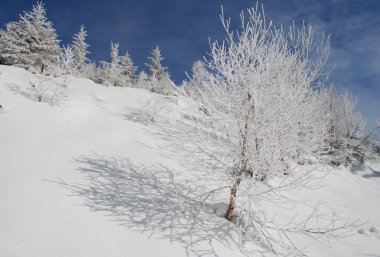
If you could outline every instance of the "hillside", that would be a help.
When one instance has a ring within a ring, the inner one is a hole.
[[[0,66],[0,103],[3,107],[0,113],[0,256],[36,257],[65,256],[101,257],[128,256],[273,256],[269,251],[254,242],[240,240],[241,235],[235,225],[209,211],[227,203],[228,197],[227,189],[202,205],[196,198],[219,184],[212,172],[197,165],[196,156],[179,150],[185,144],[187,139],[179,136],[187,111],[185,100],[172,96],[157,95],[143,89],[110,87],[101,86],[87,79],[67,77],[63,78],[42,79],[20,68]],[[325,211],[342,215],[351,220],[359,219],[361,225],[352,229],[347,237],[328,240],[315,240],[302,235],[294,237],[294,241],[310,256],[380,256],[380,162],[374,158],[367,166],[347,168],[318,167],[330,171],[323,176],[323,187],[314,190],[298,189],[291,193],[293,197],[306,204],[311,208],[320,200]],[[42,100],[51,99],[50,103],[38,101],[38,88],[49,93],[42,96]],[[296,169],[315,168],[317,164],[306,164]]]

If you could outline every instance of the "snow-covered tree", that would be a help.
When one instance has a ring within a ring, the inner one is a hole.
[[[73,41],[72,45],[75,55],[75,57],[77,68],[79,72],[83,72],[88,61],[87,54],[89,54],[89,51],[87,50],[89,46],[86,42],[87,31],[85,29],[83,25],[82,25],[79,32],[73,36]]]
[[[347,90],[339,91],[334,88],[327,88],[322,91],[323,103],[324,112],[329,115],[329,132],[328,145],[330,146],[332,153],[332,158],[331,162],[336,165],[344,164],[347,165],[354,162],[363,162],[366,154],[374,151],[374,143],[372,137],[367,137],[372,132],[365,132],[365,117],[358,111],[356,99]]]
[[[148,86],[148,82],[149,78],[148,74],[144,71],[140,71],[139,75],[138,75],[136,83],[136,87],[138,88],[151,89]]]
[[[93,63],[91,67],[87,73],[90,73],[90,78],[97,83],[99,83],[114,86],[131,86],[135,81],[135,75],[136,69],[128,53],[123,56],[119,56],[119,43],[115,43],[111,42],[111,49],[110,54],[111,62],[102,61],[98,63],[100,64],[97,66]]]
[[[162,66],[161,62],[164,58],[161,56],[161,52],[158,46],[152,51],[151,55],[153,56],[147,58],[151,61],[150,62],[145,64],[149,69],[151,74],[149,79],[150,81],[149,86],[151,91],[162,94],[170,94],[173,90],[173,83],[170,79],[170,75],[167,71],[167,67]]]
[[[134,65],[133,61],[130,56],[128,52],[126,52],[125,55],[121,56],[121,74],[125,80],[126,85],[131,86],[135,83],[136,83],[136,75],[137,67],[135,66]]]
[[[76,74],[76,67],[77,69],[76,62],[75,53],[73,47],[72,47],[69,45],[68,45],[62,49],[60,57],[60,61],[63,72],[63,74],[68,75],[72,75]]]
[[[326,88],[322,93],[323,97],[325,112],[329,114],[330,121],[330,125],[329,132],[330,136],[329,143],[331,147],[335,148],[339,148],[343,143],[344,138],[358,138],[360,133],[364,130],[365,119],[357,110],[356,105],[357,105],[356,101],[348,91],[339,91],[334,88]]]
[[[185,93],[195,99],[199,96],[196,95],[199,87],[206,86],[210,82],[209,79],[210,74],[209,74],[205,65],[202,61],[198,60],[196,61],[195,61],[192,67],[192,75],[191,73],[190,81],[185,80],[181,86]]]
[[[115,68],[119,66],[120,64],[119,47],[119,43],[115,43],[111,42],[111,50],[110,54],[111,60],[111,65],[115,67]]]
[[[290,164],[304,156],[318,157],[318,153],[325,152],[329,126],[328,117],[323,111],[321,91],[326,79],[323,68],[329,54],[329,39],[323,39],[318,44],[314,42],[314,31],[311,25],[305,25],[297,30],[293,25],[287,33],[280,27],[275,27],[265,21],[264,14],[257,5],[241,15],[241,30],[235,32],[230,30],[230,21],[222,18],[227,37],[223,43],[213,42],[208,57],[205,63],[208,71],[195,74],[191,81],[198,85],[194,87],[196,91],[194,120],[198,125],[193,137],[196,145],[205,155],[205,159],[212,159],[221,172],[221,176],[230,189],[228,205],[224,217],[228,220],[242,221],[245,231],[250,230],[256,238],[260,238],[270,245],[281,242],[286,231],[301,231],[305,233],[318,233],[318,230],[307,229],[307,221],[301,226],[291,223],[294,227],[278,225],[273,223],[262,204],[268,201],[277,201],[281,193],[307,179],[303,172],[295,172]],[[278,237],[267,231],[278,229]]]
[[[108,81],[110,65],[109,63],[104,61],[100,61],[98,66],[94,63],[92,64],[93,72],[90,78],[96,83],[100,84],[104,84],[108,86]]]
[[[195,85],[193,86],[201,86],[207,82],[209,75],[207,70],[204,64],[201,60],[196,60],[198,61],[195,61],[192,67],[193,81],[191,82]]]
[[[47,18],[45,9],[43,3],[37,1],[37,4],[33,6],[32,10],[21,15],[19,22],[11,22],[6,25],[6,29],[1,31],[0,40],[1,40],[0,44],[3,46],[0,54],[2,59],[9,65],[14,65],[28,69],[33,69],[36,71],[43,73],[47,69],[54,69],[59,63],[60,50],[59,47],[56,33],[51,22]]]
[[[6,29],[0,31],[0,43],[1,47],[0,51],[0,55],[3,63],[9,65],[17,65],[19,66],[24,65],[24,67],[30,67],[32,64],[32,60],[28,57],[31,55],[29,43],[25,40],[21,40],[24,38],[27,38],[28,34],[26,30],[22,28],[18,22],[11,22],[6,25]]]
[[[151,75],[151,76],[156,78],[159,80],[161,80],[165,78],[167,73],[167,67],[163,67],[161,63],[162,59],[163,61],[164,59],[161,55],[161,53],[159,47],[157,46],[151,53],[151,57],[147,57],[150,61],[150,63],[146,63],[145,65],[149,68]]]
[[[111,54],[110,52],[111,61],[108,66],[108,76],[107,80],[111,86],[123,86],[125,85],[123,80],[121,76],[122,70],[121,62],[121,58],[119,55],[119,43],[115,43],[111,42]]]

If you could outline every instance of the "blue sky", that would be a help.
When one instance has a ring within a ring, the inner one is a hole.
[[[223,5],[226,16],[231,17],[234,24],[238,25],[240,11],[254,5],[256,1],[240,0],[111,0],[106,1],[88,0],[44,0],[48,18],[52,21],[63,44],[70,43],[73,34],[79,30],[80,25],[84,24],[88,32],[88,42],[90,46],[90,60],[109,60],[110,41],[119,42],[121,53],[128,51],[137,65],[142,69],[151,50],[157,45],[161,48],[164,58],[164,65],[168,66],[171,76],[177,83],[185,79],[185,71],[190,71],[193,62],[205,55],[209,47],[209,37],[213,40],[222,40],[224,35],[219,18],[220,6]],[[324,32],[331,35],[332,52],[327,66],[333,68],[330,82],[338,87],[349,89],[359,100],[359,107],[368,118],[369,127],[374,126],[376,120],[380,120],[380,1],[376,0],[260,0],[264,6],[267,18],[277,24],[288,25],[293,19],[296,23],[311,22],[319,33]],[[3,28],[6,22],[18,19],[18,14],[25,10],[29,10],[36,1],[22,0],[0,0],[0,24]]]

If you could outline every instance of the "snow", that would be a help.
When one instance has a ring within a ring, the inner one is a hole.
[[[197,195],[203,193],[212,176],[209,170],[195,169],[196,165],[191,159],[185,160],[170,148],[171,125],[183,116],[185,107],[177,97],[157,95],[142,89],[99,86],[90,80],[77,78],[54,78],[46,83],[65,85],[59,101],[52,103],[34,101],[21,93],[23,89],[27,90],[30,81],[36,79],[34,75],[20,68],[0,66],[0,103],[3,107],[0,112],[0,256],[43,256],[84,256],[88,257],[123,256],[273,256],[270,252],[252,242],[240,242],[241,235],[235,225],[220,217],[228,199],[227,193],[224,200],[219,198],[202,205],[195,200]],[[309,256],[378,256],[380,252],[380,189],[380,161],[375,159],[365,166],[349,168],[327,168],[331,171],[323,179],[324,187],[309,191],[305,189],[294,192],[293,196],[310,205],[321,200],[325,211],[341,214],[353,220],[358,219],[363,223],[360,227],[353,229],[350,236],[336,240],[318,241],[299,235],[295,240]],[[306,168],[316,164],[306,164],[297,168]],[[153,110],[156,105],[165,111]]]

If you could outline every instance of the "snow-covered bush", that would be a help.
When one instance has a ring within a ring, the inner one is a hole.
[[[56,105],[60,103],[64,99],[65,95],[65,87],[60,83],[58,79],[51,76],[47,76],[43,74],[33,74],[29,79],[28,83],[23,85],[15,84],[10,84],[9,88],[15,92],[27,98],[37,102],[43,102],[48,103],[51,105]]]
[[[365,132],[365,117],[358,111],[356,99],[347,91],[339,91],[334,88],[327,88],[321,92],[323,99],[322,107],[324,108],[324,112],[329,115],[329,133],[328,144],[330,148],[331,158],[331,163],[338,165],[345,164],[343,165],[355,164],[363,162],[366,155],[373,153],[375,144],[372,136],[376,130],[376,129],[372,132]]]
[[[127,119],[134,121],[139,122],[145,125],[162,121],[164,117],[170,110],[166,99],[162,96],[157,95],[147,100],[142,103],[140,108],[136,109],[132,109],[128,108],[126,109],[126,113],[122,115]]]

